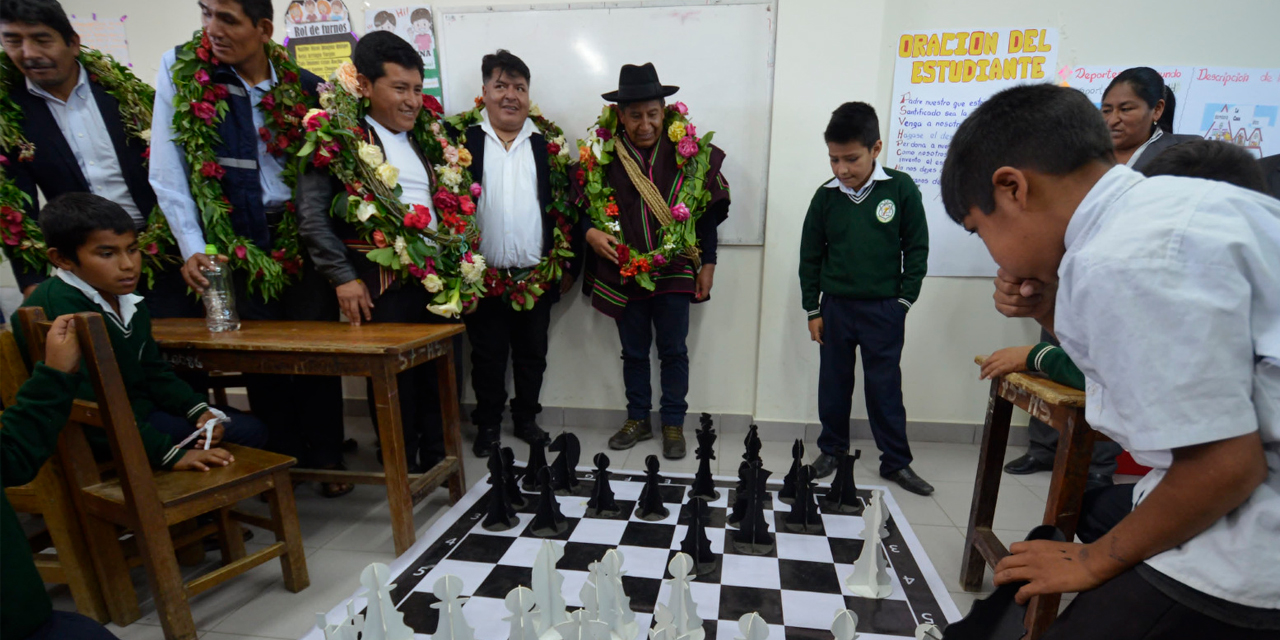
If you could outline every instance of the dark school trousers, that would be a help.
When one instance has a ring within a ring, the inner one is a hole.
[[[628,302],[621,317],[616,321],[622,350],[624,382],[629,420],[648,420],[652,407],[650,353],[656,341],[660,364],[661,402],[660,411],[662,426],[683,426],[688,407],[686,400],[689,384],[689,363],[687,343],[692,295],[685,293],[667,293]]]
[[[443,424],[436,363],[428,362],[397,374],[398,394],[407,464],[411,470],[428,468],[445,457],[443,438]],[[453,321],[431,313],[426,308],[434,295],[428,292],[417,282],[385,291],[373,301],[372,322],[443,324]],[[373,386],[371,380],[365,385],[370,404],[370,415],[377,426],[377,414],[374,404]]]
[[[269,431],[265,423],[255,416],[224,405],[210,405],[226,414],[231,421],[222,425],[224,430],[223,442],[261,449],[267,446],[269,439]],[[157,410],[148,416],[148,421],[153,428],[172,437],[172,445],[177,445],[194,432],[199,425],[194,425],[184,417]],[[190,449],[195,447],[194,441],[185,446]]]
[[[1079,640],[1096,638],[1110,640],[1274,640],[1280,637],[1280,632],[1237,627],[1195,610],[1171,598],[1141,575],[1142,571],[1136,566],[1091,591],[1079,593],[1043,636],[1043,640]]]
[[[821,451],[830,454],[849,449],[852,396],[855,384],[856,349],[862,350],[865,397],[872,433],[880,453],[880,474],[886,476],[909,465],[912,459],[905,429],[905,410],[902,399],[900,360],[904,342],[905,306],[895,298],[859,300],[823,295],[821,306],[824,329],[820,357],[818,405],[822,430],[817,443]]]
[[[342,442],[344,435],[342,386],[340,377],[284,374],[247,374],[244,378],[252,413],[266,423],[269,433],[267,449],[297,458],[302,468],[330,468],[342,465]],[[307,261],[298,281],[288,287],[281,296],[265,303],[259,295],[247,293],[244,272],[235,272],[236,305],[241,320],[338,321],[337,299],[331,287]]]
[[[547,364],[548,340],[552,302],[544,294],[530,310],[515,311],[507,301],[497,297],[481,299],[475,312],[464,317],[468,337],[472,346],[472,365],[471,380],[476,399],[476,407],[472,414],[472,422],[480,428],[500,426],[507,399],[506,372],[508,357],[511,361],[515,394],[511,401],[511,415],[516,425],[534,423],[542,408],[539,402],[541,389]]]
[[[1058,431],[1037,418],[1031,417],[1029,424],[1029,444],[1027,454],[1043,463],[1052,464],[1056,457],[1056,449],[1059,437]],[[1124,451],[1119,444],[1109,441],[1097,441],[1094,446],[1089,472],[1111,477],[1117,469],[1117,456]],[[1059,344],[1053,335],[1042,329],[1040,338],[1041,342],[1049,342],[1055,345]]]
[[[48,621],[33,632],[25,640],[118,640],[117,636],[95,621],[78,613],[54,610]]]

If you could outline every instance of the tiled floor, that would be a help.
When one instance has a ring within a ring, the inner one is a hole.
[[[248,638],[299,638],[313,626],[315,613],[327,611],[357,588],[359,572],[371,562],[390,562],[394,556],[384,490],[376,486],[361,486],[344,498],[324,499],[313,484],[299,487],[296,496],[312,586],[297,595],[284,590],[278,562],[270,562],[193,599],[191,604],[200,639],[233,640]],[[979,451],[976,445],[916,443],[914,469],[938,489],[932,497],[920,497],[896,488],[892,492],[962,613],[992,588],[989,571],[982,594],[966,593],[957,585],[964,537]],[[1041,520],[1049,481],[1047,472],[1030,476],[1004,476],[995,521],[998,536],[1007,544],[1019,540]],[[133,576],[142,600],[143,619],[125,628],[109,627],[123,640],[159,640],[163,638],[143,574],[139,568]],[[373,431],[367,420],[348,418],[348,435],[360,441],[360,450],[346,460],[353,469],[377,468],[373,453]],[[734,475],[743,450],[741,434],[724,434],[718,441],[717,459],[712,465],[719,475]],[[415,521],[420,536],[447,507],[447,493],[441,489],[417,506]],[[613,469],[642,469],[645,456],[660,452],[656,439],[627,452],[611,452]],[[855,471],[858,484],[879,484],[874,443],[861,441],[854,444],[865,453]],[[610,432],[602,428],[574,429],[581,441],[584,465],[596,451],[604,451]],[[790,465],[790,444],[766,442],[762,455],[766,467],[783,474]],[[471,456],[468,449],[465,464],[468,483],[474,483],[486,473],[485,461]],[[683,461],[663,461],[663,471],[696,472],[691,434],[690,456]],[[75,608],[64,587],[52,589],[56,609]],[[260,547],[272,538],[267,532],[258,529],[248,547]],[[265,505],[255,500],[244,502],[243,509],[265,511]],[[210,569],[218,554],[209,553],[209,565],[189,569],[194,573]],[[474,431],[464,425],[464,438],[469,442]],[[1009,460],[1023,451],[1010,449]],[[516,446],[517,454],[523,459],[523,445]],[[808,451],[815,452],[817,447],[810,441]]]

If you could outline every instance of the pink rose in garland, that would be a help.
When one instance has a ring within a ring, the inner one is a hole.
[[[267,109],[273,109],[276,103],[274,95],[268,94],[264,95],[260,102],[261,106]]]
[[[630,248],[626,245],[620,244],[616,246],[616,253],[619,265],[626,265],[630,260]]]
[[[688,107],[682,102],[675,102],[671,107],[672,110],[679,114],[683,116],[687,116],[688,112]]]
[[[229,96],[229,92],[227,88],[223,85],[214,85],[212,89],[215,99],[220,101],[225,99]]]
[[[653,260],[653,265],[656,267],[661,267],[666,265],[667,261],[665,257],[661,254],[655,254]]]
[[[206,124],[213,125],[213,120],[217,114],[216,106],[208,102],[194,101],[190,105],[193,115],[205,121]]]
[[[677,151],[681,156],[687,159],[697,155],[698,151],[698,147],[697,143],[693,137],[686,135],[678,144]]]
[[[682,202],[671,208],[671,213],[674,220],[678,222],[682,222],[687,221],[690,217],[690,212],[686,205]]]
[[[234,253],[238,259],[242,260],[246,259],[247,251],[246,247],[243,245],[235,246]]]
[[[482,186],[478,183],[472,183],[470,187],[470,192],[473,198],[479,198],[482,192]]]
[[[476,206],[470,197],[464,195],[459,198],[459,205],[462,213],[468,215],[473,215],[476,211]]]
[[[438,211],[442,213],[447,212],[452,212],[458,209],[460,203],[458,197],[441,188],[436,193],[433,198],[433,203]]]
[[[207,71],[203,69],[198,69],[192,78],[201,86],[206,86],[210,84],[211,78]]]
[[[312,109],[306,113],[303,119],[303,124],[307,131],[310,132],[319,130],[329,118],[327,112],[321,109]]]
[[[215,161],[205,161],[201,167],[201,175],[207,178],[221,179],[225,174],[225,169]]]
[[[596,129],[596,133],[597,137],[604,141],[609,141],[612,137],[612,133],[606,128],[601,127]]]
[[[150,255],[157,255],[159,251],[158,245],[154,242],[148,244],[145,249],[146,253]]]
[[[686,134],[691,137],[696,137],[696,127],[692,124],[686,124]]]

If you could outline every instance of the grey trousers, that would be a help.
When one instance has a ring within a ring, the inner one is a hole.
[[[1059,433],[1049,425],[1035,418],[1031,418],[1029,425],[1029,437],[1030,441],[1027,454],[1040,462],[1051,464],[1055,459]],[[1114,475],[1117,467],[1116,457],[1124,450],[1119,444],[1109,441],[1095,443],[1089,472],[1110,476]],[[1042,330],[1040,340],[1058,344],[1055,338],[1046,331]]]

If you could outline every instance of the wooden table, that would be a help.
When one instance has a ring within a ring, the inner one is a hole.
[[[969,592],[981,589],[985,565],[993,567],[1010,553],[992,531],[992,527],[1013,409],[1015,405],[1060,432],[1043,523],[1057,526],[1071,541],[1076,530],[1095,439],[1106,438],[1090,428],[1085,419],[1085,396],[1083,392],[1034,374],[1014,373],[992,380],[960,577],[962,587]],[[1027,640],[1034,640],[1044,633],[1057,616],[1060,600],[1060,594],[1033,597],[1026,616]],[[980,366],[987,358],[979,355],[975,360]]]
[[[371,377],[385,472],[362,472],[309,469],[292,469],[294,480],[386,485],[396,554],[400,555],[415,542],[412,506],[433,490],[448,481],[451,503],[461,498],[466,488],[464,473],[452,337],[464,331],[462,324],[435,325],[392,323],[375,323],[356,327],[336,322],[245,321],[238,332],[209,333],[203,319],[154,319],[152,332],[167,360],[177,369],[192,371]],[[426,473],[409,476],[403,439],[397,373],[434,361],[438,371],[446,458]]]

